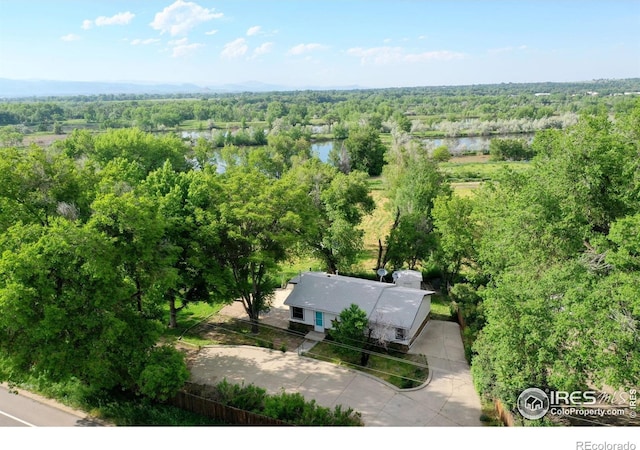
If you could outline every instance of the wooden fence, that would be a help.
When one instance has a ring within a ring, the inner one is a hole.
[[[258,414],[225,405],[196,395],[181,391],[171,400],[171,404],[179,408],[189,411],[232,425],[261,426],[292,426],[285,422]]]
[[[507,426],[514,426],[514,418],[512,413],[508,409],[503,406],[502,402],[498,399],[494,399],[494,408],[503,424]]]

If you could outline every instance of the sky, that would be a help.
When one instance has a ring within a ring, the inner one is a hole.
[[[69,0],[0,0],[0,78],[75,81],[189,83],[205,86],[255,82],[300,88],[357,86],[366,88],[535,82],[550,81],[558,82],[640,77],[640,0],[439,1],[375,0]]]

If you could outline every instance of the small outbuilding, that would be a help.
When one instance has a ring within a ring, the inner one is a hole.
[[[351,304],[356,304],[366,313],[375,337],[406,351],[427,322],[430,311],[431,296],[434,292],[416,288],[422,280],[420,272],[404,271],[413,273],[398,274],[395,284],[319,272],[304,272],[290,281],[294,287],[284,303],[290,310],[290,327],[301,328],[323,332],[332,328],[332,323],[344,309],[349,308]],[[416,281],[416,272],[420,278]],[[398,283],[399,278],[404,282]]]

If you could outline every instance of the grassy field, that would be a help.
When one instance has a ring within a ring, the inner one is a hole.
[[[451,185],[455,194],[461,197],[469,197],[473,196],[475,191],[482,185],[482,182],[476,181],[470,182],[452,182]]]
[[[461,182],[480,182],[495,179],[500,172],[508,169],[516,171],[525,170],[529,167],[528,162],[514,161],[490,161],[487,155],[474,156],[453,158],[449,161],[440,164],[440,169],[446,176],[449,181],[458,183]]]
[[[375,270],[377,261],[378,247],[378,239],[384,242],[391,228],[393,221],[393,213],[390,207],[389,200],[386,196],[384,190],[384,180],[380,177],[375,177],[370,179],[371,195],[376,206],[372,213],[364,217],[360,227],[364,232],[364,250],[359,265],[359,269],[364,270]]]

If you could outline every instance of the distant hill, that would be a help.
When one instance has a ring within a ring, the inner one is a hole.
[[[315,87],[291,87],[281,86],[252,81],[234,84],[225,84],[217,86],[201,86],[194,84],[166,84],[127,82],[89,82],[42,80],[20,80],[0,78],[0,98],[49,97],[55,97],[83,95],[118,94],[180,94],[254,92],[290,91],[299,90],[352,89],[359,89],[359,86],[349,86],[325,88]]]
[[[0,78],[0,98],[56,96],[90,95],[103,94],[162,94],[196,92],[206,92],[205,88],[192,84],[151,84],[135,83],[101,82],[56,81],[48,80],[17,80]]]

